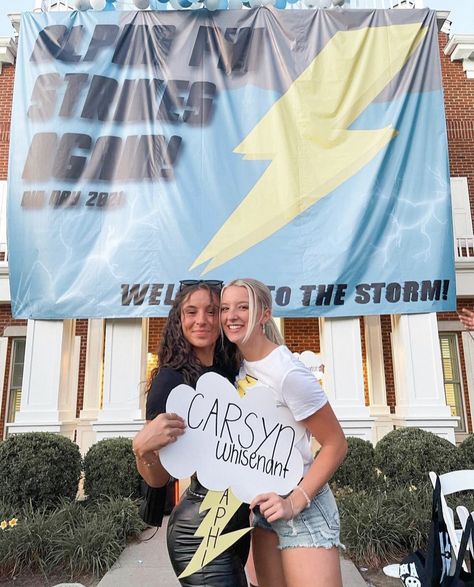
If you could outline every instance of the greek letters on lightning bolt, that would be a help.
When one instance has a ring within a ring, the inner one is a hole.
[[[209,491],[205,497],[199,511],[202,512],[209,510],[207,514],[197,530],[194,536],[202,536],[203,540],[188,565],[179,578],[183,578],[192,574],[210,562],[233,544],[244,535],[250,531],[250,527],[230,532],[226,534],[222,534],[227,524],[242,503],[233,495],[232,490],[228,489],[223,492],[219,492]]]

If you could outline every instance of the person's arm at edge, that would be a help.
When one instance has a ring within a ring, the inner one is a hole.
[[[466,308],[462,308],[460,312],[458,314],[460,320],[467,330],[474,330],[474,311],[470,310]]]

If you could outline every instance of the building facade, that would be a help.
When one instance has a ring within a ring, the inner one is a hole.
[[[27,431],[50,431],[63,434],[75,440],[84,453],[96,440],[113,436],[132,436],[143,424],[146,381],[151,369],[156,365],[156,354],[164,318],[105,320],[66,320],[62,321],[16,320],[11,315],[6,234],[6,196],[8,181],[8,158],[16,49],[16,36],[0,40],[0,437]],[[390,430],[403,426],[417,426],[434,432],[455,443],[474,431],[474,332],[464,331],[456,312],[438,314],[363,316],[356,318],[283,318],[280,324],[288,345],[294,353],[309,350],[319,354],[325,366],[324,386],[346,433],[376,442]],[[458,307],[474,308],[474,35],[450,36],[445,31],[447,13],[438,12],[439,44],[444,90],[451,176]],[[18,33],[19,15],[12,15],[12,21]],[[61,8],[68,8],[67,3],[59,3]]]

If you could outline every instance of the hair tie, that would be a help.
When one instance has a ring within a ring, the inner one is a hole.
[[[306,509],[310,507],[311,503],[311,501],[308,495],[304,489],[300,486],[298,485],[294,488],[297,489],[302,493],[305,498],[307,503],[306,508]]]

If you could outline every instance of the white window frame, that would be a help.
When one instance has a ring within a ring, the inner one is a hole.
[[[13,375],[15,360],[16,350],[15,346],[17,341],[23,341],[26,347],[26,336],[16,336],[11,338],[11,352],[9,374],[8,381],[7,400],[6,404],[5,421],[5,433],[8,425],[15,421],[15,416],[11,420],[12,404],[12,393],[13,389],[18,389],[17,387],[13,388],[12,384],[13,380]],[[23,357],[23,366],[22,381],[24,374],[24,366],[25,362]],[[14,415],[18,412],[15,410]],[[21,386],[20,388],[20,395],[21,393]]]
[[[459,377],[460,413],[458,414],[461,419],[460,424],[462,424],[463,429],[457,427],[455,430],[455,436],[457,441],[462,441],[468,434],[469,426],[468,428],[467,414],[465,402],[464,386],[461,365],[458,334],[455,328],[452,330],[442,330],[438,332],[440,343],[440,354],[441,352],[441,337],[451,337],[454,341],[455,358]],[[443,387],[446,385],[446,381],[444,371],[444,365],[443,367]]]

